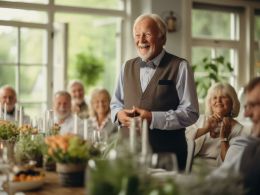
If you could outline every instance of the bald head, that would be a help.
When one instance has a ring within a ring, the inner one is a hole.
[[[7,106],[7,112],[10,112],[14,110],[16,102],[17,102],[16,93],[13,87],[9,86],[10,85],[6,85],[0,88],[0,102],[2,105],[6,104]]]

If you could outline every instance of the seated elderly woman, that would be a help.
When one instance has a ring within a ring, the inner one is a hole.
[[[88,120],[88,124],[90,132],[95,132],[93,131],[99,132],[100,135],[105,139],[107,139],[112,133],[116,132],[116,126],[111,122],[110,115],[110,102],[111,98],[109,92],[105,89],[97,89],[95,90],[94,90],[91,96],[90,103],[90,116]]]
[[[215,168],[221,164],[224,160],[226,154],[229,147],[229,141],[235,137],[241,135],[243,127],[239,122],[233,119],[239,114],[240,104],[237,95],[233,87],[229,84],[225,84],[217,83],[212,86],[209,90],[206,99],[205,116],[201,115],[197,122],[193,125],[187,128],[186,135],[188,139],[195,139],[195,165],[197,156],[202,161],[207,163],[209,169]]]

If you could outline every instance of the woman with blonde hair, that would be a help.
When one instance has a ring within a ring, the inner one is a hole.
[[[102,135],[103,138],[106,139],[114,132],[116,131],[116,126],[111,122],[110,115],[110,102],[111,98],[109,92],[105,89],[95,89],[92,93],[90,101],[90,116],[88,120],[89,127],[91,132],[98,132],[99,135]]]
[[[193,125],[187,128],[186,135],[188,139],[195,139],[195,153],[194,155],[203,161],[204,160],[209,166],[209,168],[215,168],[221,164],[224,160],[226,154],[229,147],[229,142],[235,137],[241,135],[243,127],[239,122],[234,119],[234,117],[237,117],[239,113],[240,105],[237,95],[234,88],[230,84],[224,83],[215,83],[209,90],[206,99],[205,115],[201,115],[197,122]]]

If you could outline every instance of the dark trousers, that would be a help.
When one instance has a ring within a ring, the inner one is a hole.
[[[185,134],[185,129],[175,130],[167,130],[151,129],[153,130],[149,130],[149,140],[152,150],[152,152],[157,153],[175,153],[177,158],[179,170],[181,171],[185,170],[187,155],[187,144]]]

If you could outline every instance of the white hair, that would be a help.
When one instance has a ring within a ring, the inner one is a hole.
[[[83,89],[84,91],[84,86],[82,82],[79,80],[71,80],[68,85],[67,90],[70,91],[73,86],[77,84],[81,86]]]
[[[167,27],[165,22],[164,21],[159,15],[155,14],[143,14],[136,18],[135,22],[134,20],[133,31],[133,37],[135,34],[135,28],[137,24],[141,21],[145,19],[149,19],[153,20],[156,24],[159,31],[159,38],[163,38],[164,39],[164,43],[165,45],[166,39]]]

